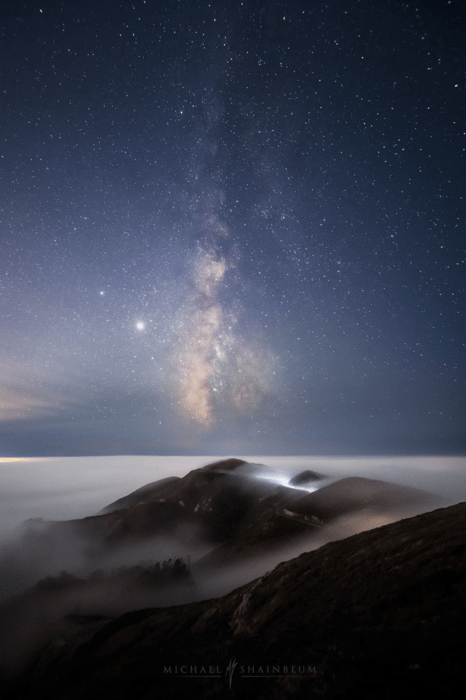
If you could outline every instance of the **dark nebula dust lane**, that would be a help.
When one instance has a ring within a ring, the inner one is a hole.
[[[0,455],[13,456],[140,454],[464,454],[465,342],[464,58],[464,6],[445,0],[435,3],[318,3],[171,2],[162,7],[149,1],[64,4],[27,2],[0,8],[0,134]]]

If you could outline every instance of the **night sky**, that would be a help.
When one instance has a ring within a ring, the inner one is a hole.
[[[252,2],[46,0],[0,3],[0,187],[0,455],[211,454],[465,454],[465,380],[465,57],[466,5],[458,1]]]

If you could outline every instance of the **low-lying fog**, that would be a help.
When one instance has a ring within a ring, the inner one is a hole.
[[[78,536],[76,527],[56,531],[52,537],[39,537],[47,523],[38,520],[20,526],[26,519],[43,519],[44,521],[69,521],[97,514],[104,507],[144,485],[169,476],[182,476],[193,470],[224,458],[220,457],[140,457],[141,456],[50,458],[0,462],[0,600],[36,583],[46,575],[56,575],[63,570],[85,574],[102,567],[107,570],[121,565],[134,566],[141,562],[181,557],[194,563],[214,547],[192,531],[184,532],[181,525],[172,537],[148,538],[138,546],[120,547],[115,554],[101,551],[93,540]],[[235,472],[253,473],[257,479],[269,481],[280,486],[287,485],[292,477],[308,470],[326,477],[301,487],[303,494],[348,476],[362,476],[428,491],[448,500],[441,505],[450,505],[466,499],[466,458],[436,457],[241,457],[250,464],[241,466]],[[339,521],[327,526],[317,535],[314,527],[309,546],[294,542],[285,551],[275,551],[261,564],[255,559],[249,562],[246,572],[235,578],[237,586],[271,568],[281,561],[296,556],[306,548],[313,548],[333,539],[338,539],[400,519],[400,514],[382,513],[377,510],[346,515]],[[232,587],[226,571],[221,593]],[[407,517],[420,511],[406,510],[402,517]]]
[[[225,457],[208,457],[110,456],[26,459],[11,461],[7,458],[0,458],[0,537],[29,518],[41,517],[48,520],[67,520],[95,514],[108,504],[148,483],[169,476],[183,476],[192,470]],[[455,503],[466,499],[466,457],[314,457],[310,456],[288,457],[253,457],[233,455],[256,464],[262,464],[269,468],[258,474],[263,478],[269,477],[283,485],[296,474],[308,469],[325,475],[334,480],[348,476],[362,476],[422,489],[445,497]]]
[[[104,507],[146,484],[170,476],[184,476],[190,471],[225,458],[221,457],[113,457],[53,458],[0,461],[0,601],[8,600],[0,611],[0,668],[18,668],[26,657],[46,641],[50,623],[71,612],[113,615],[143,607],[171,605],[219,596],[262,575],[277,564],[330,541],[391,522],[401,516],[370,510],[347,515],[322,529],[310,529],[309,542],[303,539],[290,542],[285,549],[276,549],[242,562],[211,570],[199,559],[213,547],[198,538],[185,539],[181,530],[172,538],[158,536],[114,553],[90,553],[90,542],[73,527],[60,525],[52,537],[41,537],[46,524],[36,521],[21,528],[21,522],[31,518],[63,521],[97,514]],[[245,461],[252,463],[255,477],[286,486],[292,477],[307,470],[323,475],[325,479],[307,484],[308,492],[349,475],[371,478],[420,489],[447,499],[443,505],[450,505],[466,500],[466,458],[436,457],[350,457],[243,457]],[[166,577],[170,585],[141,589],[137,576]],[[173,563],[179,557],[178,566],[188,565],[189,576],[171,581]],[[130,569],[142,561],[146,562],[146,573]],[[161,572],[152,568],[157,560],[163,565]],[[10,597],[23,591],[23,597]],[[414,514],[408,511],[402,517]],[[244,470],[251,472],[249,464]]]

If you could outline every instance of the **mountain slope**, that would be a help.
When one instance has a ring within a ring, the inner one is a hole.
[[[239,527],[236,535],[205,556],[197,565],[217,566],[293,544],[303,543],[303,549],[314,547],[312,543],[340,539],[356,532],[365,530],[378,525],[384,521],[391,521],[437,507],[444,504],[438,496],[419,490],[377,480],[358,477],[347,477],[303,496],[302,491],[280,487],[265,495],[256,503],[252,516]]]
[[[141,487],[103,508],[98,514],[101,515],[132,506],[148,500],[155,500],[159,494],[164,492],[166,486],[179,480],[181,478],[173,475],[172,477],[168,477],[152,482]]]
[[[255,478],[255,466],[238,459],[227,459],[192,471],[182,478],[167,479],[145,486],[104,509],[105,513],[73,522],[80,535],[92,540],[93,546],[100,540],[102,547],[114,548],[134,544],[137,540],[160,535],[175,534],[187,543],[202,540],[213,545],[223,545],[222,551],[231,550],[235,557],[264,548],[270,548],[303,535],[309,537],[313,535],[312,527],[324,526],[333,522],[339,517],[370,509],[373,515],[391,515],[393,519],[409,508],[414,513],[443,504],[438,497],[420,490],[359,477],[351,477],[326,485],[311,493],[294,488],[279,486],[267,481]]]
[[[325,546],[277,566],[274,571],[217,599],[170,608],[139,610],[110,621],[81,618],[67,621],[73,632],[63,626],[56,638],[36,656],[27,673],[5,685],[6,698],[66,700],[115,698],[141,700],[154,697],[199,698],[368,698],[456,697],[456,684],[461,680],[466,641],[466,504],[462,503],[371,530]]]
[[[442,505],[441,499],[421,491],[374,480],[352,477],[329,484],[321,479],[321,488],[311,493],[299,489],[277,485],[260,477],[260,467],[237,459],[226,459],[192,471],[182,478],[172,477],[148,484],[109,505],[96,515],[77,520],[50,523],[30,521],[20,541],[0,551],[0,595],[4,598],[32,585],[48,574],[54,576],[63,570],[86,576],[96,569],[138,563],[142,560],[156,562],[171,557],[189,557],[197,570],[216,568],[263,556],[272,557],[266,568],[300,552],[381,524]]]

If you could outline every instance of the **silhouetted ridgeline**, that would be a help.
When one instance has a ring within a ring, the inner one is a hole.
[[[138,610],[110,620],[97,616],[70,616],[58,626],[52,640],[35,654],[18,676],[4,680],[4,697],[9,700],[82,700],[172,698],[252,698],[256,699],[307,698],[384,698],[457,697],[463,678],[463,666],[466,650],[466,504],[462,503],[373,529],[324,546],[279,565],[271,572],[222,597],[175,607]]]

